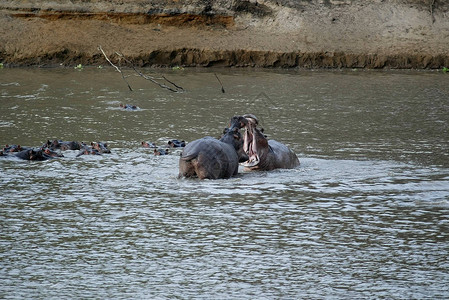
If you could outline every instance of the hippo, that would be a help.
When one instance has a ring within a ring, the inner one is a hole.
[[[92,141],[91,145],[93,149],[95,149],[101,153],[111,153],[111,151],[106,147],[108,147],[107,143],[98,142],[94,143]]]
[[[60,149],[64,151],[65,150],[80,150],[82,148],[83,144],[79,142],[73,141],[68,142],[68,141],[66,142],[62,142],[60,145]]]
[[[60,146],[62,142],[62,140],[54,140],[52,141],[48,140],[43,144],[42,144],[41,148],[47,148],[53,150],[54,150],[62,148]]]
[[[138,106],[134,105],[126,104],[122,104],[121,102],[120,107],[121,108],[125,110],[136,110],[141,109]]]
[[[54,140],[53,141],[47,140],[47,142],[42,145],[42,148],[47,148],[51,150],[55,150],[59,149],[64,151],[65,150],[79,150],[82,148],[83,144],[79,142],[74,141],[70,141]]]
[[[60,153],[56,151],[52,150],[48,148],[41,148],[41,149],[43,152],[43,154],[52,158],[59,157],[63,157],[65,156]]]
[[[151,142],[147,142],[143,141],[144,142],[141,142],[142,147],[147,148],[157,148],[156,144],[155,144]]]
[[[186,146],[186,142],[184,140],[180,141],[176,139],[175,139],[168,141],[168,146],[173,148],[184,147]]]
[[[247,161],[248,157],[243,150],[243,139],[239,131],[241,122],[245,123],[247,119],[241,118],[231,119],[231,126],[223,130],[223,135],[219,140],[212,137],[206,137],[193,141],[186,146],[181,154],[179,162],[179,178],[184,177],[197,177],[200,179],[218,179],[229,178],[238,174],[238,170],[239,162]]]
[[[8,145],[8,144],[3,148],[3,152],[7,153],[10,152],[19,152],[24,150],[28,150],[31,148],[27,147],[23,147],[20,145]]]
[[[246,171],[257,170],[262,170],[266,171],[280,168],[289,169],[297,167],[300,163],[295,153],[283,144],[274,140],[267,140],[267,138],[262,131],[257,128],[258,122],[257,118],[253,115],[247,114],[243,116],[247,121],[246,126],[245,124],[246,131],[244,135],[244,151],[248,154],[249,158],[243,165]]]
[[[40,161],[47,160],[51,158],[52,157],[48,155],[40,148],[36,149],[30,148],[32,149],[23,150],[15,154],[16,157],[25,160],[33,160]]]
[[[154,149],[154,155],[157,156],[164,155],[168,155],[169,153],[169,149]]]
[[[98,150],[94,148],[90,147],[86,145],[85,145],[76,156],[77,157],[84,155],[101,155],[101,152]]]

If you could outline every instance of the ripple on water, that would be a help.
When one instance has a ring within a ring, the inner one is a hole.
[[[299,294],[293,283],[301,287],[301,296],[327,295],[331,290],[341,296],[361,296],[394,294],[416,296],[427,294],[430,283],[448,280],[448,274],[441,267],[448,253],[446,243],[449,236],[440,229],[447,228],[448,206],[435,208],[430,202],[439,197],[448,198],[447,174],[438,175],[438,170],[386,161],[345,161],[304,158],[299,169],[242,174],[229,180],[205,180],[177,179],[177,155],[154,156],[144,148],[136,151],[115,148],[112,155],[72,157],[40,163],[4,162],[6,179],[1,181],[1,189],[11,197],[2,203],[2,218],[6,221],[5,238],[1,244],[8,285],[31,290],[33,295],[39,295],[42,287],[51,288],[59,297],[63,290],[79,296],[95,292],[107,297],[111,289],[120,295],[171,296],[201,295],[205,297],[221,295],[260,297],[267,295],[293,297]],[[184,286],[182,294],[176,290],[178,286]],[[441,295],[441,291],[433,290],[432,295]],[[49,274],[65,281],[50,279]],[[430,173],[439,180],[429,180]],[[13,290],[2,288],[7,294]]]
[[[44,162],[28,162],[0,157],[0,220],[2,231],[0,242],[0,294],[7,298],[210,298],[263,299],[331,298],[446,299],[449,294],[449,264],[449,178],[445,150],[445,98],[428,90],[444,92],[447,86],[440,76],[366,73],[353,75],[319,73],[281,74],[224,72],[220,77],[232,89],[219,96],[205,85],[213,76],[207,72],[172,74],[174,80],[189,82],[184,94],[168,94],[142,84],[131,95],[116,74],[86,69],[82,72],[64,73],[40,84],[35,76],[12,75],[18,70],[8,70],[9,82],[20,82],[21,92],[14,86],[3,86],[2,99],[8,98],[11,108],[3,111],[0,126],[9,143],[18,140],[37,145],[48,138],[106,140],[113,150],[110,155],[76,157],[77,151],[66,151],[63,158]],[[266,172],[242,172],[237,177],[225,180],[177,179],[179,150],[167,156],[154,156],[152,150],[139,147],[142,139],[163,145],[171,138],[191,139],[219,133],[236,108],[243,110],[258,109],[258,104],[271,110],[259,110],[267,133],[288,144],[299,153],[302,165],[297,169]],[[122,112],[110,108],[126,100],[142,108],[138,113]],[[408,81],[407,89],[394,83],[402,80]],[[411,77],[419,79],[410,84]]]

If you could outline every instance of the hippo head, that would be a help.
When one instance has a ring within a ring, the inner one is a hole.
[[[108,145],[107,143],[97,142],[92,142],[91,144],[92,148],[96,150],[101,153],[110,153],[112,152],[108,149]]]
[[[236,151],[237,154],[239,159],[239,162],[244,162],[248,160],[248,157],[243,148],[243,139],[238,127],[232,126],[234,127],[229,128],[225,128],[223,132],[223,136],[221,137],[220,141],[224,142],[233,146]]]
[[[229,126],[229,130],[230,128],[231,130],[235,128],[240,129],[246,126],[248,122],[248,120],[242,116],[235,116],[231,118]]]
[[[257,126],[259,124],[258,119],[253,114],[247,114],[243,116],[247,121],[245,126],[246,130],[244,136],[244,143],[243,148],[245,152],[249,157],[248,161],[243,164],[244,167],[250,169],[256,169],[259,167],[259,163],[264,160],[267,155],[269,151],[269,147],[267,138],[263,133],[263,129],[258,129]]]
[[[35,160],[39,161],[48,159],[49,158],[45,156],[43,151],[41,150],[43,149],[29,149],[28,152],[28,160]]]
[[[63,155],[59,153],[48,148],[41,148],[41,149],[43,152],[43,154],[48,156],[49,157],[64,157]]]

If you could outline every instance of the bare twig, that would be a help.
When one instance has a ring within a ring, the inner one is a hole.
[[[218,77],[216,73],[214,73],[214,74],[221,86],[221,89],[222,93],[225,93],[225,91],[222,83]]]
[[[184,90],[181,86],[179,86],[165,77],[166,76],[162,76],[162,78],[171,84],[178,89],[185,91]]]
[[[109,63],[112,66],[120,73],[123,79],[126,83],[130,91],[133,91],[130,85],[127,81],[123,73],[120,68],[112,63],[103,50],[100,44],[98,48],[101,51],[105,58]]]
[[[430,12],[432,20],[432,23],[436,22],[435,21],[435,19],[433,11],[435,2],[435,0],[431,0],[430,5]]]
[[[173,92],[183,92],[184,90],[183,88],[166,79],[167,78],[163,77],[166,81],[173,85],[176,88],[171,88],[171,87],[157,81],[154,77],[147,75],[143,74],[143,73],[136,69],[130,61],[124,57],[124,55],[118,52],[115,52],[117,55],[124,59],[127,63],[131,65],[132,69],[140,76],[147,80],[148,80],[161,87],[162,88],[166,89]]]

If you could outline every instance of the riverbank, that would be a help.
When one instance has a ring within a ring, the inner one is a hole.
[[[177,66],[194,67],[280,67],[329,68],[375,68],[436,69],[449,66],[449,4],[441,0],[372,0],[352,4],[351,0],[333,1],[194,1],[68,1],[58,0],[37,5],[34,1],[18,1],[7,0],[0,3],[0,27],[4,29],[0,34],[0,62],[12,66],[99,65],[107,63],[97,46],[101,46],[116,63],[119,57],[113,54],[118,50],[136,66],[169,67]]]

